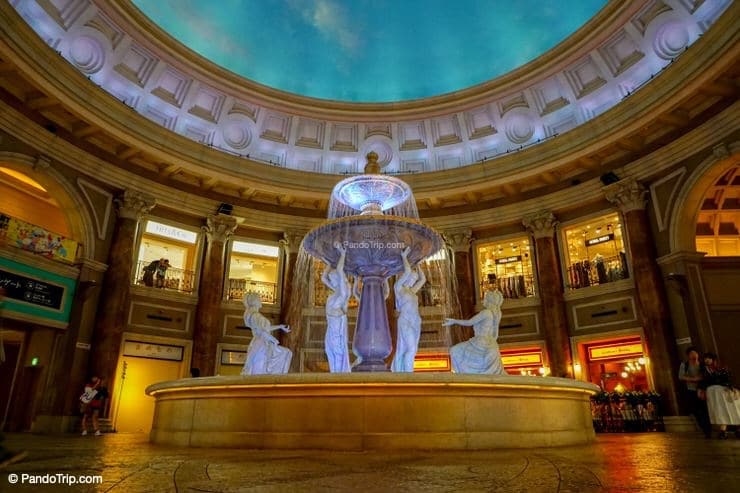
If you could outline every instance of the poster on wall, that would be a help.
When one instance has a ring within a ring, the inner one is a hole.
[[[78,243],[61,235],[54,233],[35,225],[4,215],[0,214],[0,240],[5,244],[19,248],[47,258],[73,263],[77,256]]]

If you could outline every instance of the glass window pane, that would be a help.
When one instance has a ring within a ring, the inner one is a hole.
[[[528,236],[520,237],[489,242],[477,246],[476,253],[478,276],[480,284],[479,295],[481,300],[486,290],[498,288],[505,298],[523,298],[535,296],[535,283],[531,250],[531,243]]]
[[[564,248],[567,268],[566,285],[571,289],[577,289],[612,282],[629,277],[621,222],[618,212],[609,214],[573,225],[564,228],[563,232],[565,240]]]

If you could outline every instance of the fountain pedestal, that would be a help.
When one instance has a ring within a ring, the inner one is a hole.
[[[353,351],[362,358],[361,363],[353,368],[352,372],[377,372],[388,371],[385,359],[391,354],[392,344],[383,290],[384,278],[379,276],[369,276],[363,278],[363,286],[359,309],[355,336],[353,340]]]

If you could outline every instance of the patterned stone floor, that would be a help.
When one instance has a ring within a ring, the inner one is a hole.
[[[12,450],[27,450],[29,456],[23,461],[0,471],[0,492],[94,491],[131,493],[146,492],[337,492],[348,491],[381,492],[421,491],[442,492],[713,492],[740,492],[740,439],[706,440],[696,434],[643,434],[600,435],[593,445],[550,449],[471,452],[441,452],[421,451],[384,453],[376,452],[282,451],[173,448],[148,444],[146,436],[138,434],[113,434],[96,436],[10,434],[6,436],[5,446]],[[66,486],[58,483],[69,478],[80,480],[83,475],[100,475],[103,484]],[[22,474],[55,476],[58,484],[29,484],[29,476],[22,485]],[[11,475],[16,475],[17,483],[11,484]]]

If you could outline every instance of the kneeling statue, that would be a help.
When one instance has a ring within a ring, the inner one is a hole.
[[[246,360],[240,375],[273,374],[283,374],[288,372],[293,354],[289,349],[279,346],[279,342],[270,332],[277,330],[290,331],[289,327],[283,324],[277,325],[271,325],[270,321],[258,311],[262,306],[261,299],[257,293],[247,293],[244,299],[245,310],[244,315],[244,325],[252,330],[252,339],[248,347]]]
[[[443,325],[448,327],[454,325],[473,326],[474,336],[470,339],[450,347],[450,354],[453,372],[460,373],[506,375],[502,362],[497,340],[502,313],[500,308],[503,301],[503,296],[499,290],[485,292],[483,303],[484,309],[468,320],[446,319]]]

